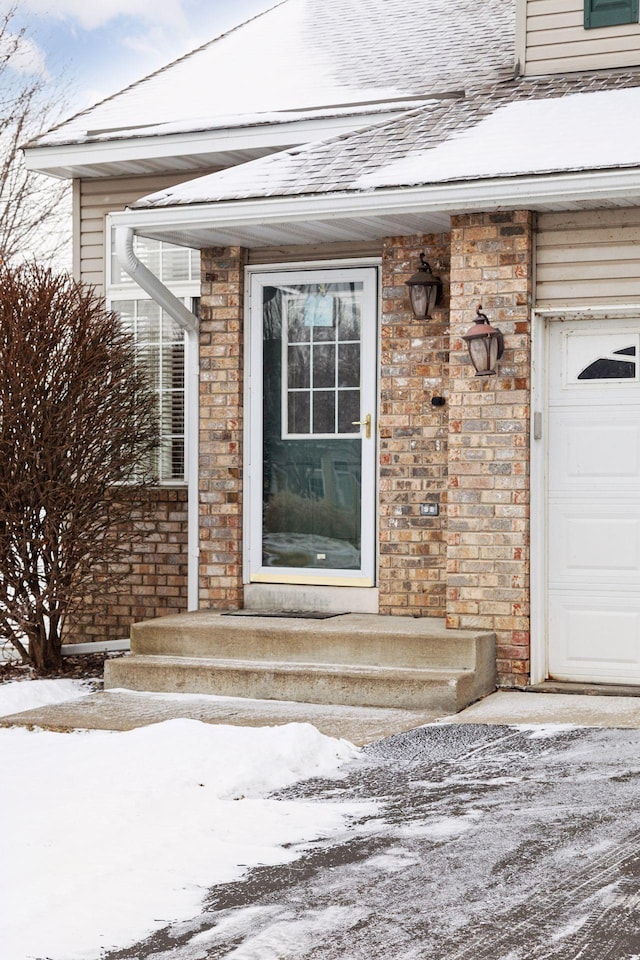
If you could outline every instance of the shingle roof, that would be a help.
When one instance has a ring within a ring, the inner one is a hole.
[[[283,0],[272,9],[73,118],[33,142],[39,146],[68,144],[163,134],[169,126],[183,130],[217,129],[245,115],[311,109],[395,98],[409,98],[460,87],[475,81],[507,77],[513,73],[515,0],[459,0],[453,7],[450,0],[425,0],[410,4],[403,0]]]
[[[616,71],[606,74],[584,76],[579,74],[530,80],[520,78],[469,87],[464,95],[431,102],[401,117],[321,143],[310,144],[197,179],[139,200],[134,208],[181,205],[226,200],[293,196],[371,190],[381,186],[404,186],[471,177],[509,175],[640,162],[640,139],[631,120],[640,112],[640,72]],[[581,133],[569,142],[562,138],[562,127],[574,120]],[[535,150],[527,151],[517,138],[535,138]],[[604,144],[602,134],[605,124],[611,126],[611,141]],[[549,111],[550,104],[562,97],[562,110]],[[544,131],[549,139],[555,139],[555,147],[545,151]],[[489,151],[491,156],[468,157],[473,150]],[[614,91],[629,90],[628,97],[614,96]],[[590,93],[599,95],[584,102]],[[412,157],[422,162],[406,163]],[[538,100],[537,106],[524,106]]]

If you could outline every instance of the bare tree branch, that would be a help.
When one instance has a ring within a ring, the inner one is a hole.
[[[67,221],[70,205],[70,189],[68,182],[58,181],[26,169],[21,147],[53,124],[60,113],[62,105],[60,95],[51,92],[44,75],[25,72],[21,55],[26,39],[24,30],[13,31],[15,8],[0,17],[0,260],[5,263],[33,256],[37,250],[39,260],[53,261],[70,243],[70,230]]]

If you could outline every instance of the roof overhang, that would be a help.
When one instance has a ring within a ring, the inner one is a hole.
[[[234,245],[250,248],[271,245],[373,240],[388,236],[448,231],[451,214],[520,209],[539,211],[589,209],[611,206],[640,206],[640,168],[575,172],[442,183],[436,185],[375,190],[370,192],[315,195],[218,202],[126,210],[112,215],[115,224],[132,228],[139,235],[195,248]]]
[[[234,166],[301,144],[329,139],[378,123],[387,122],[415,106],[415,101],[403,102],[391,108],[343,110],[328,115],[287,118],[286,113],[271,121],[267,120],[244,126],[234,125],[169,133],[163,130],[145,135],[143,128],[132,130],[87,131],[86,139],[79,142],[24,145],[25,164],[28,169],[64,179],[185,172],[185,177],[215,168]]]

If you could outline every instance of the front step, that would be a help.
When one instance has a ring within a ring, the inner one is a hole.
[[[132,626],[130,656],[105,663],[105,689],[126,688],[141,691],[194,693],[356,706],[392,707],[453,713],[495,689],[495,638],[493,634],[445,630],[444,621],[359,614],[343,615],[325,620],[231,617],[207,611],[199,613],[166,617]]]

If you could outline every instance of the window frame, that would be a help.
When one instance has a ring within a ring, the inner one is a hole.
[[[592,29],[638,23],[639,19],[639,0],[584,0],[584,29]]]
[[[114,231],[112,227],[107,233],[109,240],[106,251],[105,292],[105,300],[108,309],[118,312],[113,305],[120,301],[143,302],[153,302],[153,298],[125,274],[122,282],[113,282]],[[162,460],[158,463],[159,468],[155,483],[158,487],[186,487],[188,474],[186,423],[188,374],[187,367],[188,337],[183,333],[184,366],[183,413],[183,434],[182,438],[184,471],[181,477],[167,477],[162,475]],[[199,274],[187,280],[168,282],[160,278],[163,284],[197,316],[201,292]],[[158,393],[158,411],[161,412],[163,398],[161,389]],[[167,438],[175,437],[175,434],[167,434]],[[160,264],[162,264],[162,253],[160,253]],[[159,310],[164,313],[158,305]]]

